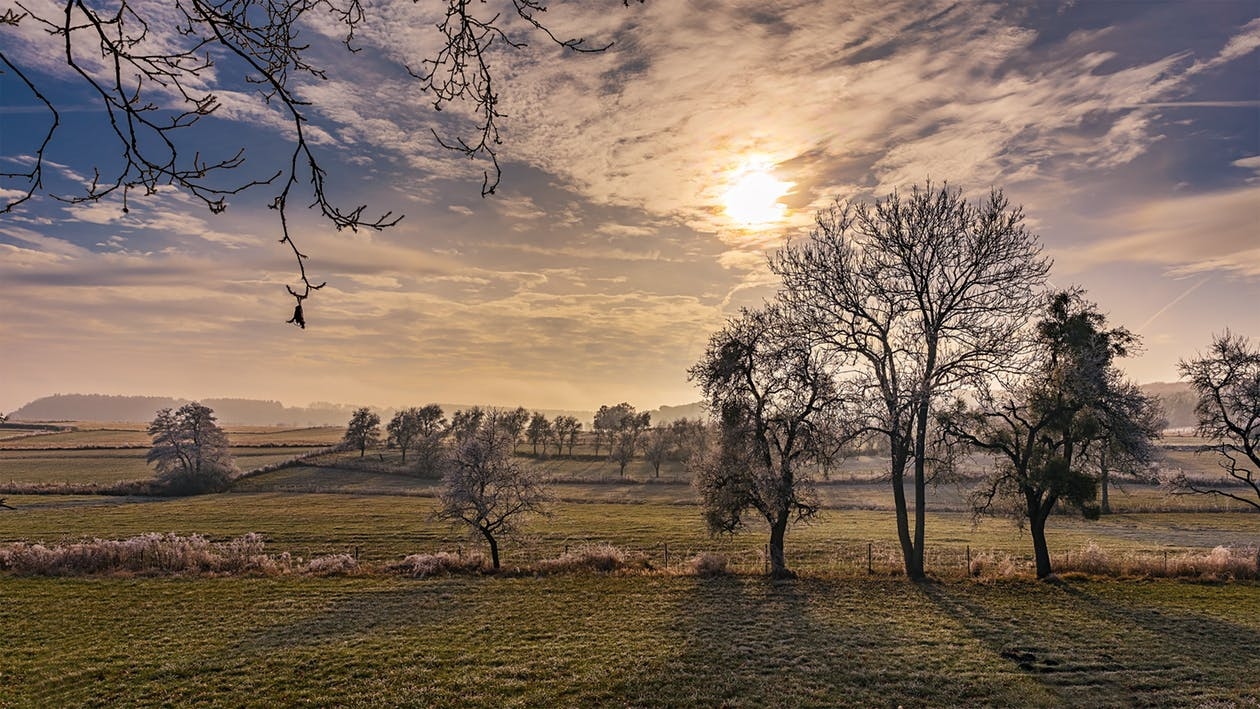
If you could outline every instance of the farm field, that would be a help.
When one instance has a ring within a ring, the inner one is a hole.
[[[619,477],[616,465],[593,457],[539,461],[552,469],[553,513],[503,545],[506,575],[411,578],[386,569],[409,554],[481,550],[477,541],[433,518],[438,480],[394,473],[398,460],[385,455],[336,454],[239,480],[232,492],[183,498],[9,494],[0,515],[0,542],[62,543],[170,532],[225,541],[254,531],[264,538],[267,552],[302,558],[353,553],[362,568],[358,575],[39,577],[0,572],[0,633],[7,641],[0,659],[0,707],[107,705],[295,706],[873,706],[1256,706],[1260,695],[1254,660],[1260,651],[1260,583],[1093,577],[1074,572],[1061,586],[1030,581],[1030,540],[1006,519],[971,520],[962,487],[940,486],[929,507],[927,566],[935,581],[917,586],[902,579],[888,486],[873,473],[878,460],[862,460],[818,488],[825,507],[818,521],[789,529],[787,562],[803,576],[791,582],[764,579],[764,530],[717,538],[708,535],[693,491],[677,463],[662,468],[660,479],[640,460]],[[1051,518],[1048,540],[1056,565],[1088,554],[1158,563],[1223,547],[1253,550],[1260,539],[1260,515],[1225,508],[1206,498],[1167,495],[1153,486],[1127,484],[1111,493],[1117,513],[1092,522],[1065,515]],[[2,441],[0,482],[25,469],[30,482],[152,475],[143,465],[144,449],[15,450]],[[611,544],[648,561],[651,571],[542,575],[510,571],[585,545]],[[243,468],[275,456],[286,459],[320,441],[315,433],[256,432],[261,445],[235,447]],[[690,560],[703,551],[723,555],[734,573],[710,578],[691,575]],[[985,563],[983,579],[968,579],[968,560]]]

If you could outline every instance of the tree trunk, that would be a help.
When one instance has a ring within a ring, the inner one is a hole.
[[[496,570],[500,569],[500,559],[497,541],[491,532],[483,529],[482,533],[489,545],[492,559],[492,568]]]
[[[795,574],[786,567],[784,547],[785,536],[789,518],[789,514],[785,512],[778,515],[771,525],[771,532],[769,545],[770,571],[771,577],[776,579],[795,578]]]
[[[1099,479],[1101,492],[1100,507],[1101,514],[1111,514],[1111,509],[1109,503],[1109,469],[1107,465],[1106,451],[1105,446],[1100,455],[1100,477]]]
[[[1030,498],[1028,508],[1031,535],[1033,541],[1036,566],[1036,577],[1043,580],[1052,573],[1051,562],[1045,535],[1045,525],[1048,515],[1048,511],[1044,512]]]
[[[404,447],[400,447],[401,451],[401,461],[404,466],[406,462],[406,455],[407,449]]]
[[[915,546],[910,535],[908,510],[904,484],[904,476],[907,459],[903,454],[894,454],[891,470],[898,535],[903,555],[904,565],[907,576],[912,579],[922,578],[923,572],[921,560],[921,556],[917,555]]]

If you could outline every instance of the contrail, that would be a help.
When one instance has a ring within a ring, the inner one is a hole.
[[[1208,276],[1200,280],[1194,284],[1156,312],[1144,323],[1137,329],[1137,333],[1141,333],[1148,327],[1159,317],[1181,301],[1209,280],[1212,277]]]

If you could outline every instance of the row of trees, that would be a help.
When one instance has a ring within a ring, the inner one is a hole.
[[[868,204],[837,204],[820,214],[807,239],[792,242],[771,258],[770,267],[782,282],[777,297],[759,309],[743,311],[712,337],[702,359],[688,373],[701,387],[720,432],[716,448],[697,466],[696,479],[710,528],[718,533],[742,528],[748,514],[763,518],[770,527],[769,559],[775,575],[788,575],[783,542],[790,522],[815,516],[818,507],[806,462],[827,462],[850,441],[873,440],[886,449],[905,573],[912,579],[925,578],[926,501],[934,483],[950,479],[962,454],[982,450],[994,461],[989,477],[973,497],[976,513],[1006,512],[1030,525],[1039,578],[1052,573],[1044,529],[1051,512],[1065,506],[1096,517],[1099,486],[1113,470],[1139,471],[1155,460],[1155,440],[1164,424],[1158,402],[1124,379],[1114,363],[1137,347],[1137,337],[1123,327],[1113,327],[1079,289],[1047,291],[1049,264],[1036,237],[1023,226],[1024,214],[995,189],[985,201],[967,202],[958,190],[930,184]],[[1217,442],[1227,475],[1259,492],[1255,470],[1260,432],[1260,360],[1240,338],[1225,335],[1209,356],[1181,365],[1200,395],[1200,433]],[[1235,495],[1185,482],[1187,490]]]
[[[448,422],[440,405],[429,405],[398,410],[385,426],[383,439],[380,416],[365,407],[355,410],[348,424],[343,444],[359,451],[361,457],[384,440],[387,446],[399,450],[404,465],[412,452],[413,464],[420,469],[431,469],[444,439],[462,440],[477,430],[489,417],[500,430],[515,454],[522,444],[528,444],[534,457],[551,455],[573,457],[575,448],[583,438],[584,424],[575,417],[561,414],[550,419],[544,414],[521,407],[511,410],[483,409],[479,407],[456,411]],[[678,419],[667,425],[652,427],[650,412],[637,412],[633,405],[623,403],[601,406],[594,416],[592,429],[586,439],[598,457],[603,450],[618,465],[619,475],[624,476],[627,465],[637,456],[642,456],[653,468],[659,478],[661,466],[668,460],[686,461],[702,449],[707,435],[705,425],[698,420]]]

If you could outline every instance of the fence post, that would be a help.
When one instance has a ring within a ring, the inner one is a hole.
[[[664,551],[664,565],[665,569],[668,569],[669,563],[669,553],[668,542],[663,543]]]
[[[1163,554],[1163,575],[1167,577],[1168,567],[1168,552],[1166,549]]]
[[[966,575],[971,576],[971,556],[970,547],[971,546],[967,545],[966,550]]]
[[[873,574],[873,543],[868,541],[867,565],[867,569],[868,575]]]

